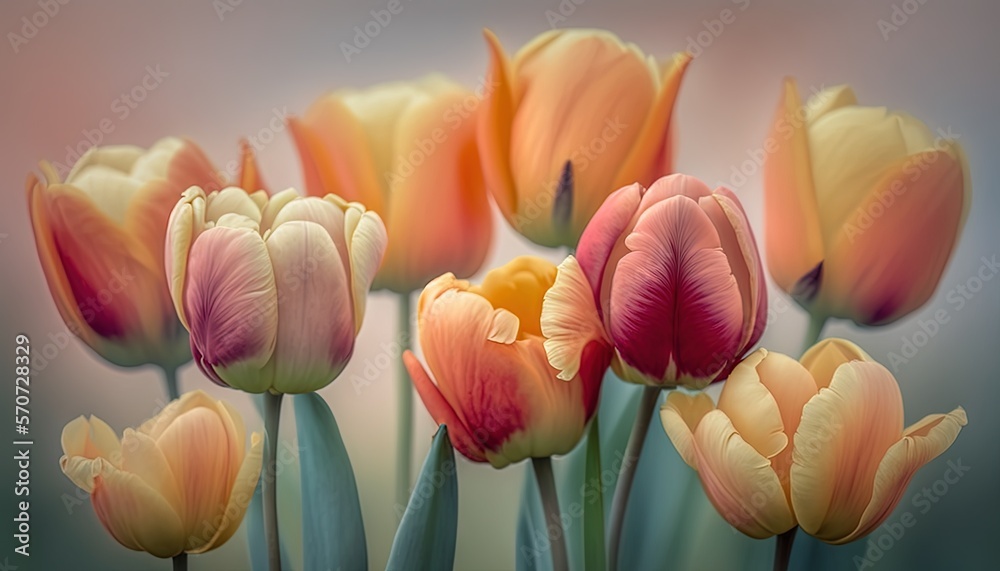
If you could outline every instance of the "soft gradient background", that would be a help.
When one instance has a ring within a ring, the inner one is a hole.
[[[975,196],[965,233],[935,297],[923,310],[890,327],[871,331],[836,322],[826,332],[855,339],[877,358],[887,359],[940,308],[950,317],[933,338],[897,370],[910,421],[963,404],[971,421],[954,446],[916,476],[892,522],[905,510],[916,511],[917,523],[868,569],[982,569],[994,565],[998,555],[1000,396],[1000,279],[989,280],[961,309],[947,300],[948,291],[976,275],[985,258],[1000,254],[1000,202],[995,181],[1000,180],[1000,117],[995,110],[1000,81],[999,3],[990,1],[856,0],[839,2],[694,0],[663,2],[562,0],[563,10],[575,9],[558,27],[606,27],[658,57],[683,49],[728,7],[736,15],[693,61],[676,108],[678,168],[713,183],[728,183],[742,199],[760,236],[762,196],[759,168],[744,180],[732,180],[733,170],[761,147],[784,75],[796,75],[803,91],[849,81],[863,103],[905,109],[930,124],[958,133],[971,162]],[[208,2],[69,2],[15,53],[9,40],[40,7],[35,1],[5,1],[0,9],[3,141],[0,145],[3,198],[0,208],[0,353],[4,364],[3,415],[12,414],[14,336],[26,332],[36,352],[66,331],[50,299],[35,253],[24,200],[24,176],[43,158],[63,162],[67,150],[108,117],[114,129],[101,143],[149,144],[165,134],[187,135],[202,145],[222,170],[235,156],[240,135],[260,136],[263,173],[273,189],[302,185],[289,133],[268,131],[273,114],[300,113],[323,91],[442,71],[474,87],[485,73],[486,52],[480,29],[490,26],[510,52],[550,26],[545,11],[559,9],[560,0],[451,1],[403,0],[403,10],[348,63],[339,47],[388,2],[272,2],[241,0],[220,18],[220,5]],[[20,569],[168,569],[171,564],[122,549],[101,529],[88,502],[66,509],[75,488],[58,470],[59,434],[65,423],[79,414],[97,414],[119,431],[148,417],[162,404],[163,391],[155,370],[119,370],[104,364],[73,339],[32,380],[32,558],[12,556],[12,521],[0,525],[4,557]],[[394,297],[375,294],[352,363],[339,381],[322,391],[337,417],[359,481],[372,569],[384,567],[393,534],[394,384],[390,368],[366,387],[350,383],[396,339]],[[514,531],[524,465],[500,471],[460,460],[460,525],[456,569],[489,570],[514,568]],[[679,569],[768,568],[772,545],[733,534],[707,506],[699,486],[687,486],[701,511],[682,523]],[[797,352],[806,324],[803,312],[776,293],[772,296],[773,318],[763,343],[774,350]],[[857,569],[854,558],[867,544],[814,548],[800,537],[794,556],[798,568]],[[247,568],[245,535],[241,532],[222,548],[190,562],[194,570]],[[950,459],[972,467],[923,515],[910,504],[914,496],[943,477]],[[213,386],[191,365],[181,371],[182,390],[201,388],[237,403],[252,427],[260,424],[248,396]],[[557,261],[564,253],[533,248],[500,222],[489,266],[529,250]],[[114,101],[141,81],[149,65],[170,75],[123,119]],[[429,446],[433,425],[418,400],[415,472]],[[877,21],[890,19],[895,6],[914,13],[885,39]],[[14,467],[6,460],[0,473],[5,506],[13,506]],[[691,477],[678,472],[654,475],[668,491]],[[669,530],[649,529],[651,540],[666,542]],[[650,446],[669,446],[657,430]],[[283,433],[293,435],[289,407]],[[743,552],[764,558],[753,566]],[[11,416],[2,416],[7,435]]]

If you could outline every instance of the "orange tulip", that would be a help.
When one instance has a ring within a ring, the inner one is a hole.
[[[147,150],[132,146],[94,147],[79,159],[63,183],[48,162],[40,165],[47,180],[41,181],[30,174],[27,183],[28,204],[39,258],[56,306],[70,330],[106,360],[125,367],[151,363],[170,369],[191,360],[187,334],[174,313],[164,270],[164,241],[169,213],[185,189],[194,184],[217,189],[223,182],[203,152],[191,142],[166,137]]]
[[[62,435],[63,455],[59,463],[65,475],[79,487],[90,494],[96,515],[107,531],[123,546],[164,558],[186,553],[204,553],[222,545],[238,530],[261,472],[263,439],[259,433],[252,433],[250,450],[245,447],[246,434],[240,414],[227,403],[213,399],[200,390],[184,394],[136,430],[126,429],[121,441],[105,422],[95,417],[79,417],[65,426]]]
[[[933,414],[904,429],[902,399],[894,376],[853,343],[840,339],[827,339],[809,349],[799,363],[784,355],[759,349],[736,367],[723,387],[717,407],[706,394],[671,393],[660,411],[663,427],[685,462],[697,470],[708,497],[725,520],[750,537],[765,538],[786,532],[797,525],[805,532],[835,545],[860,539],[878,527],[893,511],[915,471],[948,449],[968,420],[961,406],[946,414]]]
[[[683,74],[691,58],[689,54],[679,54],[660,64],[606,30],[568,30],[544,32],[509,59],[494,34],[485,32],[490,54],[490,92],[481,115],[478,136],[486,185],[512,228],[539,245],[575,247],[586,225],[608,195],[620,187],[637,182],[646,187],[672,170],[671,116]]]
[[[448,270],[464,278],[479,270],[488,251],[492,232],[492,220],[480,170],[475,138],[475,107],[478,102],[471,92],[436,74],[414,82],[389,83],[361,91],[340,91],[323,97],[312,106],[303,118],[289,120],[305,174],[307,194],[321,197],[331,193],[362,204],[382,217],[388,232],[388,248],[372,288],[407,293],[424,286],[432,278]]]
[[[971,201],[971,182],[961,145],[945,134],[937,137],[922,123],[906,113],[891,112],[882,107],[861,107],[849,86],[838,86],[816,94],[803,108],[793,79],[785,83],[768,144],[774,151],[767,157],[764,170],[767,262],[774,281],[816,317],[844,317],[869,326],[890,323],[922,306],[932,296],[958,239]]]

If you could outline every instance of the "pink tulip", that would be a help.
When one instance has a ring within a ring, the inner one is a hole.
[[[421,294],[418,310],[420,345],[435,383],[410,351],[403,357],[418,392],[437,423],[447,425],[453,445],[470,460],[490,463],[497,469],[530,457],[538,458],[567,453],[578,443],[597,405],[601,381],[608,364],[609,352],[597,342],[585,348],[582,366],[571,383],[558,380],[546,357],[539,325],[543,295],[555,280],[556,266],[541,259],[524,256],[489,272],[479,287],[446,274],[432,281]]]
[[[262,190],[250,194],[234,186],[209,194],[196,187],[187,190],[171,215],[166,247],[170,292],[178,315],[191,334],[191,350],[201,370],[215,382],[254,393],[264,392],[297,393],[315,391],[333,381],[349,360],[364,316],[366,296],[385,249],[386,234],[380,218],[359,204],[346,202],[333,195],[305,198],[290,189],[269,198]]]
[[[30,174],[27,184],[28,204],[39,258],[55,304],[68,328],[107,361],[126,367],[151,363],[171,369],[190,360],[187,335],[177,319],[170,300],[163,263],[164,239],[169,213],[185,189],[194,184],[216,190],[223,182],[203,152],[194,143],[166,137],[147,150],[132,146],[93,147],[73,166],[64,183],[48,163],[41,164],[45,182]]]
[[[637,183],[618,190],[605,201],[583,233],[575,259],[572,255],[560,265],[556,283],[546,296],[542,324],[549,360],[560,372],[560,378],[571,378],[576,372],[583,347],[592,339],[602,339],[616,349],[612,365],[622,380],[656,386],[684,386],[697,389],[724,378],[763,333],[767,308],[766,287],[755,240],[740,202],[732,192],[723,188],[712,191],[695,177],[672,174],[655,182],[648,190]]]

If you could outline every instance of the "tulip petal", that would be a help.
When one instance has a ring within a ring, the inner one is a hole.
[[[958,239],[965,201],[965,175],[962,163],[946,150],[920,153],[892,166],[833,237],[829,250],[820,294],[822,303],[837,315],[849,317],[862,324],[880,325],[892,322],[926,303],[936,288]]]
[[[317,390],[332,382],[343,368],[353,351],[355,333],[350,285],[336,245],[323,227],[313,222],[291,221],[276,227],[265,241],[276,278],[277,297],[281,302],[273,360],[273,389],[283,393],[299,393]]]
[[[191,334],[191,342],[200,354],[199,366],[205,370],[212,370],[229,384],[250,392],[262,392],[268,388],[270,380],[255,374],[270,358],[274,351],[278,326],[278,298],[275,286],[275,276],[267,248],[259,235],[251,230],[218,226],[203,232],[192,246],[188,261],[188,274],[184,303]]]
[[[678,53],[662,66],[662,77],[655,102],[643,125],[641,133],[618,173],[613,187],[618,187],[636,181],[645,185],[651,184],[657,179],[672,172],[672,117],[675,104],[685,72],[693,57],[687,53]]]
[[[448,433],[454,447],[471,460],[484,463],[486,459],[483,449],[476,441],[465,424],[441,393],[412,352],[408,350],[403,354],[403,359],[414,385],[424,404],[436,423],[448,426]]]
[[[625,240],[630,251],[619,262],[611,289],[610,334],[624,361],[649,377],[703,387],[716,378],[735,358],[742,331],[743,318],[740,293],[718,235],[708,217],[693,200],[683,196],[676,196],[653,205],[641,214],[633,232]]]
[[[633,222],[644,191],[643,187],[637,183],[619,189],[610,195],[591,220],[580,239],[575,256],[590,285],[595,303],[601,316],[607,315],[603,297],[605,286],[610,279],[609,269],[613,274],[614,268],[608,268],[608,263],[616,249],[624,248],[624,238]]]
[[[239,469],[231,463],[231,448],[235,446],[244,447],[244,442],[233,442],[217,412],[205,407],[197,407],[178,416],[155,441],[167,461],[182,497],[178,515],[182,517],[187,534],[183,539],[216,525],[229,498],[229,493]]]
[[[206,194],[198,186],[186,190],[171,212],[166,232],[164,260],[168,286],[175,309],[181,322],[186,329],[190,329],[184,307],[184,291],[187,275],[188,258],[192,244],[199,234],[204,231]]]
[[[249,192],[260,190],[267,192],[267,186],[262,179],[254,150],[247,139],[241,139],[239,144],[240,150],[240,160],[239,187]]]
[[[218,222],[222,216],[228,214],[239,214],[259,223],[261,219],[261,210],[245,190],[237,187],[229,187],[207,196],[205,214],[206,221]]]
[[[147,552],[157,557],[165,558],[177,555],[184,551],[185,529],[179,516],[163,497],[136,475],[121,471],[105,464],[104,469],[97,477],[91,499],[96,514],[101,522],[117,541],[127,548]]]
[[[722,411],[717,410],[706,413],[695,431],[695,455],[698,467],[698,472],[707,496],[720,515],[729,523],[750,537],[761,539],[785,532],[796,524],[779,479],[770,462],[745,441],[729,419]]]
[[[905,431],[904,437],[887,451],[876,472],[871,500],[863,513],[856,529],[845,537],[832,541],[832,543],[841,544],[856,540],[874,531],[892,512],[901,498],[910,480],[916,471],[948,449],[957,437],[962,427],[967,424],[967,417],[963,408],[959,407],[950,413],[929,415]]]
[[[136,475],[164,498],[168,504],[177,508],[183,505],[181,492],[170,465],[154,439],[143,433],[126,428],[122,441],[122,452],[121,470]]]
[[[252,433],[251,438],[251,447],[241,465],[230,492],[228,502],[220,517],[217,525],[206,527],[195,532],[211,532],[214,528],[214,534],[206,537],[207,533],[197,536],[193,535],[189,537],[185,550],[190,553],[197,554],[203,553],[222,545],[238,530],[249,505],[261,473],[263,448],[263,436],[259,433]],[[242,449],[242,439],[235,444]]]
[[[61,443],[64,454],[71,457],[78,456],[89,459],[104,458],[116,465],[120,462],[122,450],[120,441],[112,428],[99,418],[95,416],[85,417],[79,416],[64,427],[61,436]]]
[[[804,122],[801,100],[794,79],[788,78],[784,81],[781,98],[765,148],[770,151],[764,163],[765,242],[769,270],[777,285],[787,292],[792,292],[802,277],[810,273],[823,261],[824,247],[811,163],[807,128]]]
[[[800,358],[800,362],[814,379],[817,390],[828,387],[836,371],[842,364],[853,361],[874,361],[871,357],[857,345],[849,340],[838,338],[828,338],[820,341],[808,349]]]
[[[514,227],[519,227],[515,222],[517,211],[517,193],[510,167],[511,130],[514,114],[513,91],[510,63],[498,39],[489,29],[483,31],[490,54],[490,63],[488,76],[492,91],[485,97],[478,117],[477,134],[478,147],[482,158],[481,165],[486,188],[493,196],[501,212]]]
[[[276,212],[268,227],[272,231],[283,223],[294,220],[313,222],[317,223],[325,229],[336,246],[346,273],[350,272],[348,244],[345,235],[345,216],[344,209],[331,201],[315,197],[298,197],[288,202]]]
[[[549,363],[559,371],[557,378],[570,381],[579,373],[584,350],[591,341],[608,342],[604,327],[599,317],[592,293],[581,268],[575,257],[569,256],[559,265],[553,286],[545,292],[540,322],[542,334],[545,338],[544,345]]]
[[[711,411],[715,409],[715,405],[710,397],[704,391],[692,395],[677,391],[670,391],[665,402],[661,407],[660,416],[664,430],[677,450],[682,459],[691,467],[697,471],[698,467],[695,449],[694,434],[702,418]]]
[[[361,330],[369,290],[381,263],[388,241],[386,229],[380,217],[373,212],[366,212],[360,206],[352,205],[345,212],[345,232],[347,244],[350,253],[351,285],[350,294],[353,298],[354,330],[356,334]]]
[[[734,368],[728,378],[718,401],[718,409],[724,413],[743,439],[756,450],[758,454],[770,459],[785,449],[789,439],[784,430],[781,413],[776,400],[768,389],[762,382],[757,367],[769,354],[766,350],[761,349],[746,358]]]
[[[903,405],[898,385],[890,372],[878,363],[854,361],[838,367],[828,388],[823,389],[804,406],[799,426],[794,437],[793,457],[790,475],[792,503],[800,524],[804,531],[824,541],[834,541],[847,536],[857,528],[862,514],[872,497],[876,472],[888,450],[901,438],[903,431]]]

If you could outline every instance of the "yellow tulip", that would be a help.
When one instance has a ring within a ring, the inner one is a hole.
[[[511,227],[530,240],[544,246],[576,246],[585,226],[603,202],[616,189],[637,182],[647,187],[672,170],[671,116],[683,74],[691,58],[689,54],[678,54],[661,64],[643,53],[636,45],[623,43],[616,35],[602,30],[570,29],[545,32],[519,50],[512,60],[508,58],[495,35],[485,32],[490,52],[490,93],[480,118],[479,141],[486,184]]]
[[[388,232],[388,247],[372,288],[406,293],[423,287],[430,279],[449,271],[466,278],[478,271],[489,249],[492,232],[492,219],[480,169],[475,133],[478,99],[469,91],[443,77],[434,74],[418,81],[389,83],[358,91],[344,90],[325,96],[312,105],[303,118],[289,121],[303,167],[308,195],[322,197],[330,193],[362,204],[382,217]]]
[[[245,445],[246,434],[240,414],[227,403],[213,399],[200,390],[184,394],[136,430],[126,429],[121,441],[105,422],[92,416],[88,419],[81,416],[67,424],[62,433],[63,455],[59,463],[65,475],[89,494],[97,517],[112,536],[125,547],[164,558],[186,553],[203,553],[223,545],[238,529],[254,491],[261,471],[263,439],[259,433],[252,433],[250,450]]]
[[[904,429],[902,397],[893,375],[850,341],[828,338],[808,350],[798,362],[784,355],[760,349],[737,366],[723,387],[717,407],[706,394],[671,393],[661,410],[662,425],[685,462],[697,470],[709,499],[726,521],[750,537],[765,538],[786,532],[797,525],[805,532],[833,545],[854,541],[872,532],[891,514],[915,472],[949,448],[968,419],[961,406],[946,414],[933,414]]]
[[[913,116],[881,107],[861,107],[849,86],[834,87],[816,94],[803,108],[794,80],[787,80],[766,147],[770,152],[764,164],[767,263],[774,280],[817,318],[844,317],[869,326],[890,323],[922,306],[933,294],[956,243],[972,197],[969,173],[961,146],[945,131],[936,134]]]

